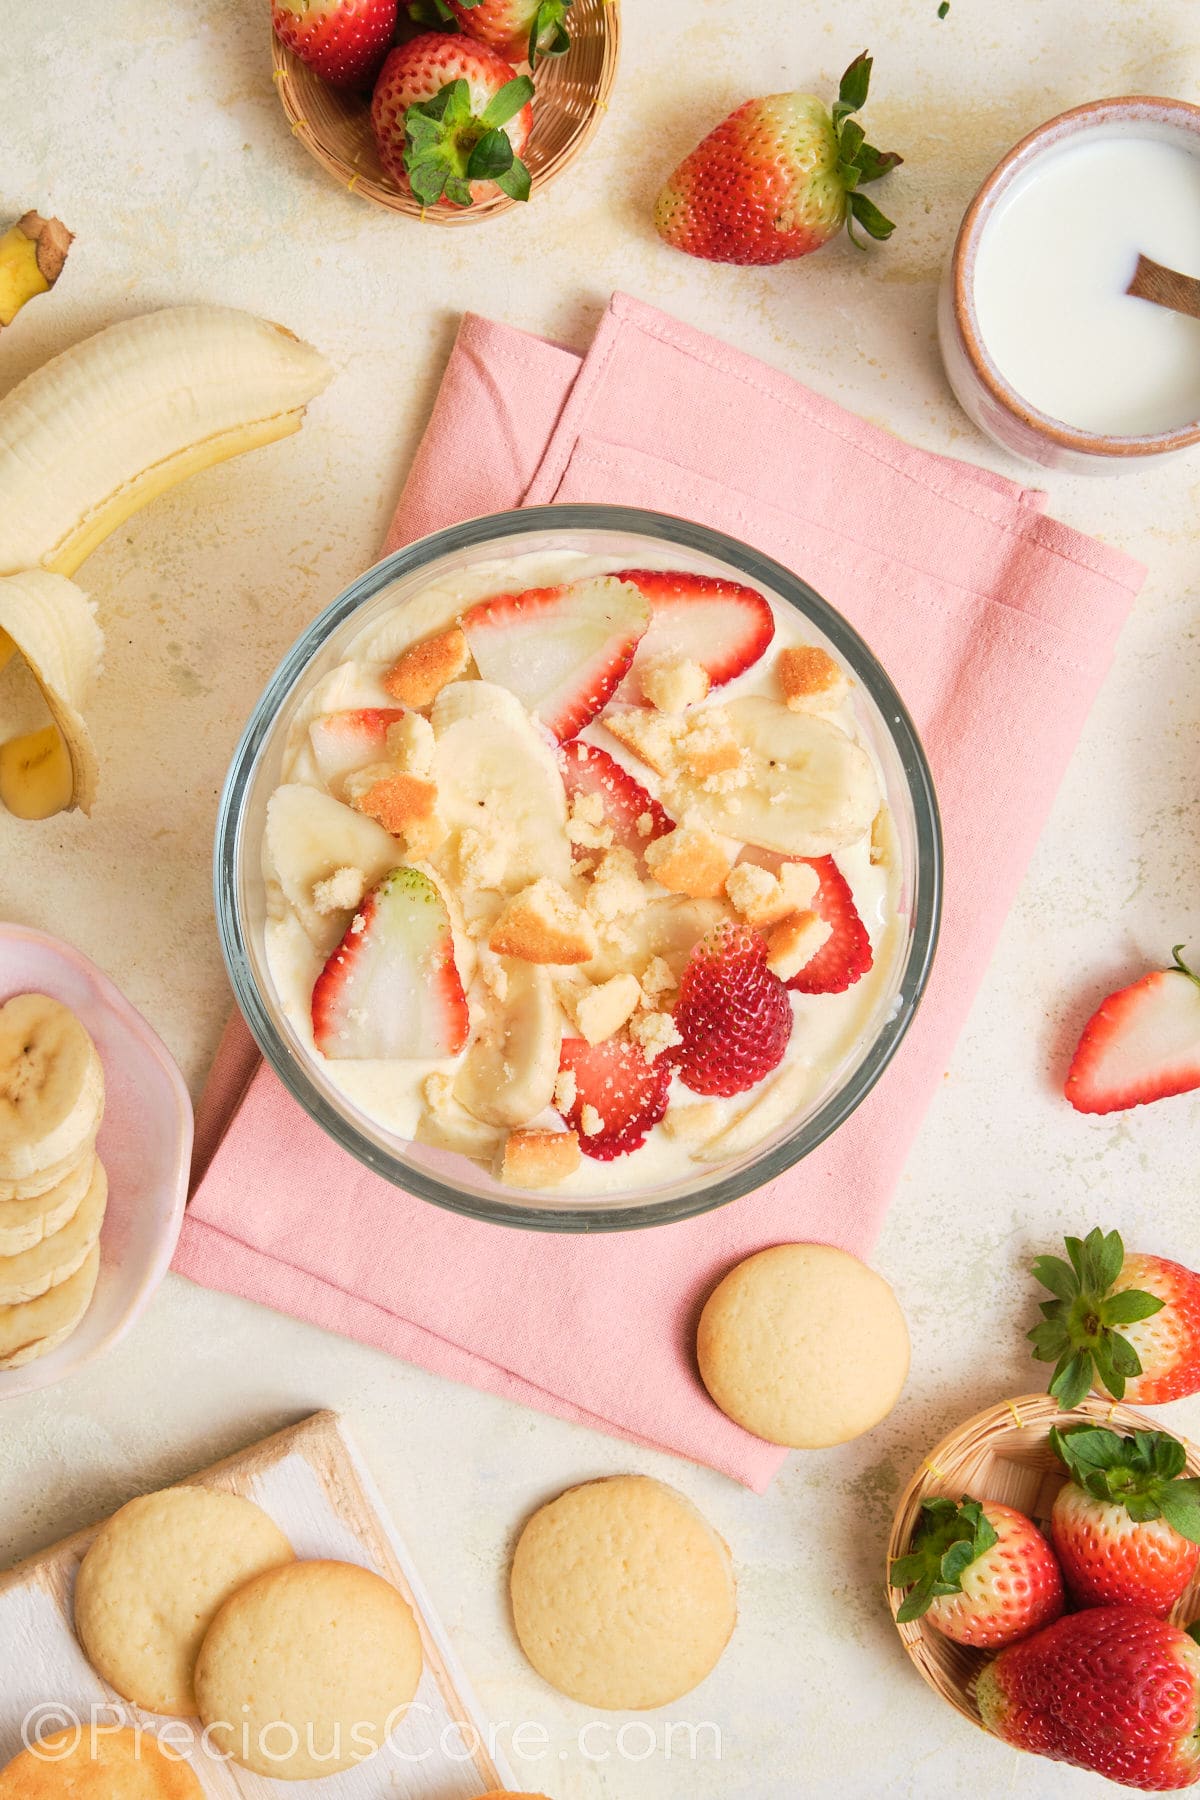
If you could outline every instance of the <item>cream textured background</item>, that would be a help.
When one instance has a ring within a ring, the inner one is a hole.
[[[164,6],[160,0],[5,0],[0,72],[0,217],[37,203],[79,232],[66,277],[0,341],[0,384],[113,317],[180,300],[221,300],[281,319],[331,355],[339,375],[297,439],[200,477],[135,520],[85,566],[108,632],[108,668],[95,718],[105,777],[96,816],[28,828],[0,818],[0,915],[60,932],[94,956],[159,1028],[198,1090],[229,1002],[210,915],[209,848],[217,790],[240,725],[270,670],[297,632],[375,553],[462,310],[482,310],[582,347],[614,286],[677,312],[919,443],[1020,473],[972,432],[945,390],[933,335],[935,281],[970,193],[1000,153],[1033,123],[1094,95],[1136,90],[1199,97],[1200,23],[1193,0],[957,0],[943,23],[933,1],[625,0],[626,57],[610,117],[578,171],[518,216],[448,233],[394,219],[339,191],[287,135],[270,82],[263,0]],[[984,1403],[1034,1385],[1019,1334],[1033,1307],[1028,1255],[1067,1229],[1117,1223],[1137,1246],[1199,1257],[1195,1148],[1200,1099],[1104,1121],[1078,1119],[1053,1092],[1076,1028],[1098,995],[1197,932],[1198,456],[1174,465],[1117,481],[1049,480],[1053,512],[1142,556],[1152,574],[903,1182],[876,1258],[905,1303],[915,1339],[911,1384],[891,1421],[859,1445],[794,1459],[765,1501],[709,1474],[451,1386],[371,1352],[170,1278],[134,1336],[94,1372],[5,1409],[0,1425],[0,1563],[315,1407],[346,1410],[493,1718],[544,1722],[551,1749],[517,1768],[557,1800],[965,1800],[1005,1793],[1059,1800],[1114,1792],[1096,1779],[1017,1756],[958,1722],[908,1670],[880,1600],[880,1551],[896,1491],[937,1436]],[[617,1756],[613,1730],[576,1745],[581,1711],[557,1699],[523,1666],[506,1619],[502,1571],[514,1530],[530,1508],[571,1481],[629,1467],[676,1481],[729,1539],[741,1570],[742,1624],[716,1676],[669,1717],[720,1723],[725,1755],[688,1760],[682,1733],[650,1755],[640,1727]],[[864,257],[843,243],[803,263],[761,273],[698,265],[659,246],[646,221],[656,182],[703,131],[744,95],[794,85],[827,89],[864,43],[878,58],[871,136],[909,159],[880,196],[899,226],[893,245]],[[1200,1430],[1198,1403],[1176,1410],[1179,1429]]]

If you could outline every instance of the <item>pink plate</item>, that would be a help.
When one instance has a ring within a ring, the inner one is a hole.
[[[23,991],[44,992],[62,1001],[76,1013],[95,1040],[106,1077],[106,1108],[97,1148],[109,1176],[109,1203],[101,1236],[101,1270],[92,1305],[75,1333],[45,1358],[0,1374],[0,1400],[47,1387],[87,1365],[119,1341],[143,1311],[170,1264],[184,1214],[193,1133],[192,1106],[180,1072],[159,1038],[100,970],[73,947],[26,927],[0,923],[0,1003]]]

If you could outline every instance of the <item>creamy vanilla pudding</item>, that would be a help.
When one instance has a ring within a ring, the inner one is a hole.
[[[1180,140],[1096,131],[1079,134],[1034,159],[997,201],[980,235],[974,266],[974,300],[980,339],[1001,375],[1030,407],[1072,427],[1097,434],[1127,436],[1163,433],[1200,420],[1200,323],[1127,293],[1140,253],[1185,274],[1200,277],[1200,139],[1194,153]]]
[[[646,1192],[737,1159],[803,1113],[875,1028],[906,937],[898,853],[877,762],[857,723],[854,685],[793,609],[755,590],[671,570],[661,557],[638,561],[558,549],[461,569],[437,580],[367,626],[295,708],[265,833],[266,958],[278,1005],[303,1053],[358,1112],[399,1139],[454,1153],[513,1187],[576,1195]],[[730,1031],[705,1006],[714,993],[748,1009]],[[627,639],[631,660],[614,681],[614,659]]]

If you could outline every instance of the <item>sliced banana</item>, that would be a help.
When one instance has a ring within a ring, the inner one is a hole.
[[[75,1274],[34,1300],[0,1308],[0,1369],[15,1368],[46,1355],[69,1337],[80,1324],[93,1298],[100,1267],[100,1247],[95,1244]]]
[[[672,896],[649,899],[641,912],[621,921],[612,938],[602,943],[599,955],[582,968],[591,981],[600,982],[630,969],[639,973],[653,958],[663,958],[678,978],[695,944],[730,914],[721,902]]]
[[[844,730],[824,717],[794,712],[764,696],[750,696],[727,703],[724,710],[735,736],[749,754],[744,784],[714,793],[702,782],[681,774],[671,784],[668,806],[678,816],[694,806],[713,830],[744,842],[798,857],[820,857],[861,839],[870,829],[880,805],[879,783],[871,758]]]
[[[69,1279],[79,1269],[98,1240],[107,1202],[107,1179],[102,1164],[96,1158],[91,1182],[74,1214],[59,1230],[20,1254],[0,1259],[0,1308],[33,1300]]]
[[[345,933],[354,909],[341,909],[327,913],[319,912],[314,895],[315,886],[344,867],[361,871],[365,892],[406,859],[401,847],[381,826],[311,786],[289,783],[275,790],[268,805],[264,852],[265,874],[276,879],[310,940],[322,955],[330,954]]]
[[[284,328],[232,308],[191,306],[157,311],[118,322],[61,353],[12,388],[0,402],[0,573],[43,567],[68,575],[117,526],[152,498],[199,469],[299,429],[306,405],[326,386],[332,372],[323,357]]]
[[[94,1151],[89,1149],[62,1178],[37,1195],[22,1198],[0,1199],[0,1259],[20,1256],[63,1228],[76,1214],[93,1180],[96,1164]]]
[[[815,1092],[819,1077],[807,1064],[795,1063],[778,1074],[749,1105],[726,1127],[692,1151],[693,1159],[700,1161],[723,1161],[751,1150],[795,1117]]]
[[[491,1164],[504,1139],[504,1132],[477,1119],[452,1097],[449,1104],[437,1110],[424,1109],[417,1124],[415,1141],[440,1149],[455,1152],[487,1166]]]
[[[31,993],[13,997],[0,1010],[0,1179],[20,1180],[71,1156],[95,1132],[103,1109],[104,1081],[101,1064],[89,1034],[68,1007],[46,995]]]
[[[39,820],[75,806],[89,813],[96,791],[99,763],[82,713],[101,667],[104,642],[92,602],[72,581],[39,569],[0,578],[0,643],[11,643],[22,656],[41,689],[54,724],[0,746],[0,799],[17,817]]]
[[[527,1124],[550,1104],[558,1072],[562,1035],[561,1016],[547,968],[505,958],[501,964],[506,979],[501,1000],[488,989],[482,997],[482,1016],[455,1080],[454,1096],[472,1116],[488,1125],[513,1127]]]
[[[512,693],[491,683],[469,681],[449,684],[438,697],[430,715],[437,739],[434,768],[440,810],[451,833],[441,857],[466,859],[472,841],[485,841],[496,867],[487,885],[511,894],[544,876],[566,885],[571,873],[571,848],[566,835],[567,799],[552,747],[539,734]]]
[[[98,1117],[95,1129],[86,1136],[78,1148],[58,1161],[24,1176],[16,1178],[0,1178],[0,1208],[14,1201],[26,1201],[43,1198],[78,1171],[82,1165],[89,1164],[95,1150],[95,1143],[100,1121]]]

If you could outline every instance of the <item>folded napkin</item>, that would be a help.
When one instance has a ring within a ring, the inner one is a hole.
[[[174,1267],[201,1283],[258,1300],[488,1390],[711,1465],[761,1491],[783,1454],[740,1430],[711,1405],[693,1369],[696,1312],[715,1279],[738,1258],[779,1240],[820,1240],[868,1254],[905,1156],[971,1001],[1144,572],[1127,557],[1043,516],[1043,497],[980,469],[914,449],[815,395],[791,378],[639,302],[615,296],[585,357],[476,316],[465,319],[386,546],[390,549],[463,518],[542,502],[616,502],[688,517],[750,542],[803,576],[854,624],[894,678],[921,730],[941,796],[947,855],[941,945],[924,1005],[890,1069],[856,1113],[822,1148],[764,1191],[687,1223],[617,1236],[555,1237],[469,1222],[415,1200],[377,1179],[328,1141],[260,1062],[239,1017],[229,1029],[199,1114],[197,1184]]]

